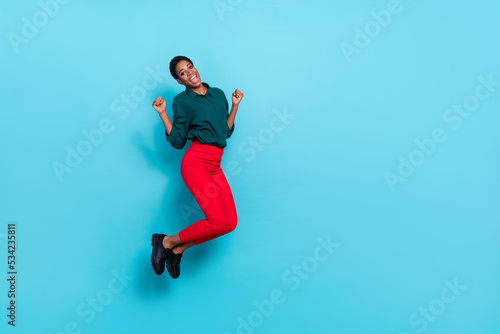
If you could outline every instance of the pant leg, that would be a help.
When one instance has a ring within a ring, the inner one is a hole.
[[[226,223],[224,229],[219,233],[214,235],[201,238],[194,240],[195,244],[199,244],[213,239],[228,233],[232,231],[236,228],[237,222],[237,214],[234,201],[231,190],[223,172],[219,166],[219,170],[216,174],[212,174],[213,178],[212,179],[217,187],[218,191],[218,197],[222,204],[225,213]]]
[[[221,154],[217,155],[212,152],[205,152],[198,146],[194,147],[190,147],[186,152],[181,165],[181,173],[185,183],[205,215],[206,219],[201,220],[187,227],[179,233],[180,239],[184,242],[193,241],[197,244],[210,240],[234,230],[237,218],[234,202],[228,183],[220,167]]]

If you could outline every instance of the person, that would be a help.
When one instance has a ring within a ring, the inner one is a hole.
[[[175,56],[170,63],[170,73],[179,84],[185,86],[185,90],[174,97],[172,104],[173,112],[173,123],[166,114],[166,102],[160,95],[152,104],[159,115],[165,127],[166,140],[176,149],[182,149],[188,140],[192,142],[181,160],[181,175],[186,185],[194,197],[204,214],[205,218],[172,235],[156,233],[152,235],[152,251],[151,260],[154,271],[160,276],[166,268],[172,278],[178,278],[180,274],[180,261],[185,250],[233,231],[237,224],[237,214],[231,190],[220,165],[226,141],[234,132],[234,123],[239,104],[244,95],[237,88],[232,94],[232,105],[230,111],[224,91],[202,82],[198,71],[191,60],[184,56]]]

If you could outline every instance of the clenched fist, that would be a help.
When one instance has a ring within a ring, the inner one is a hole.
[[[163,97],[159,96],[156,100],[153,101],[152,105],[156,111],[160,114],[166,112],[166,101],[161,98]]]
[[[245,95],[242,92],[237,89],[232,93],[232,100],[233,104],[238,105],[243,97]]]

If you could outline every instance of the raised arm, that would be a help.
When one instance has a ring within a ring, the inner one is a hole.
[[[234,122],[238,108],[240,102],[244,95],[242,92],[237,89],[232,94],[232,105],[227,120],[227,124],[230,130],[231,129],[232,129],[234,125]]]
[[[160,117],[165,127],[166,140],[176,149],[181,149],[185,146],[187,133],[188,125],[185,113],[183,109],[180,105],[176,103],[175,97],[172,104],[173,110],[173,123],[169,118],[166,112],[166,102],[160,96],[153,102],[153,106],[155,110],[157,110]]]
[[[166,101],[161,98],[161,96],[160,96],[154,101],[153,101],[152,105],[154,108],[158,113],[165,127],[166,131],[167,134],[170,135],[172,128],[172,123],[169,118],[166,112]]]

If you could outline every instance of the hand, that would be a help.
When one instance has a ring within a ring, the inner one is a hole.
[[[242,92],[237,89],[232,93],[232,102],[234,105],[238,105],[243,97],[245,95]]]
[[[152,105],[156,111],[160,114],[166,112],[166,101],[161,98],[161,96],[160,96],[154,101],[153,101]]]

